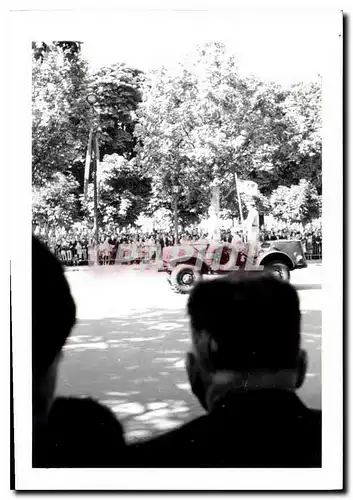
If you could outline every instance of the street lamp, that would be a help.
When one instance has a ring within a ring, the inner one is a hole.
[[[86,199],[89,176],[90,166],[93,158],[93,179],[94,183],[93,187],[94,199],[94,232],[98,252],[99,237],[98,216],[98,187],[97,176],[99,157],[98,125],[94,126],[93,123],[90,128],[86,159],[85,171],[84,194]],[[98,116],[99,120],[99,112],[94,107],[98,100],[96,95],[93,93],[89,93],[86,97],[87,102]]]
[[[97,100],[97,96],[95,94],[91,93],[87,95],[86,99],[89,104],[93,106],[95,103],[96,105]]]

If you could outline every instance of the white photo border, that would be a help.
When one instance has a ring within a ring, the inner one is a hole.
[[[339,489],[342,485],[342,433],[343,429],[342,396],[343,379],[342,324],[342,273],[343,257],[342,253],[343,179],[342,156],[342,14],[338,8],[328,12],[320,11],[316,12],[316,22],[329,17],[330,29],[327,33],[326,59],[327,63],[323,76],[323,256],[322,392],[323,426],[323,467],[319,469],[211,469],[165,469],[162,474],[160,469],[62,469],[32,469],[31,459],[31,230],[31,42],[35,40],[84,40],[92,36],[93,29],[97,28],[97,16],[103,15],[103,11],[77,12],[24,11],[10,13],[7,38],[10,42],[10,59],[9,63],[10,81],[7,112],[9,116],[8,145],[11,151],[11,225],[21,237],[21,245],[11,244],[13,302],[12,302],[14,372],[16,485],[17,490],[185,490],[191,491],[208,490],[313,490]],[[166,2],[154,2],[164,9]],[[332,244],[333,233],[337,244]]]

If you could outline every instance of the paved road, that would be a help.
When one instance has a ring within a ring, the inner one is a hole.
[[[67,275],[77,306],[78,322],[69,339],[61,366],[58,384],[58,393],[66,395],[87,395],[96,398],[111,408],[123,424],[128,439],[133,440],[158,434],[204,413],[191,393],[184,369],[184,357],[189,345],[188,322],[185,312],[186,296],[174,294],[169,288],[164,275],[153,270],[139,270],[124,266],[77,272],[69,271]],[[307,379],[299,395],[312,407],[321,408],[321,265],[310,265],[308,270],[294,271],[292,281],[298,289],[301,301],[303,341],[309,355],[309,367]]]

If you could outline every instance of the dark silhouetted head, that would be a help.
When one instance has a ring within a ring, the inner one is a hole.
[[[300,313],[299,300],[296,290],[289,284],[269,275],[260,272],[246,273],[237,272],[227,277],[198,283],[191,292],[187,306],[191,324],[193,352],[188,354],[187,366],[191,383],[198,381],[196,391],[200,392],[200,372],[203,383],[210,385],[215,378],[215,374],[222,372],[244,374],[248,383],[251,375],[257,384],[259,379],[266,380],[264,375],[286,373],[286,377],[281,378],[282,382],[288,380],[288,373],[296,375],[295,387],[301,385],[305,372],[304,361],[298,366],[300,355]],[[194,371],[199,372],[196,377]]]
[[[46,403],[45,398],[50,399],[54,390],[57,364],[61,350],[75,322],[76,310],[75,304],[71,295],[69,286],[60,263],[48,249],[37,239],[33,236],[32,241],[32,362],[34,402],[37,406],[37,411],[42,411]]]

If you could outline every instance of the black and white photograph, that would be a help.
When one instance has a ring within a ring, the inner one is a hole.
[[[23,176],[11,180],[18,202],[13,218],[26,251],[15,248],[12,258],[12,293],[15,485],[18,490],[322,490],[342,488],[342,204],[342,49],[343,15],[339,8],[331,10],[217,7],[215,3],[193,9],[151,3],[151,9],[136,2],[135,8],[11,12],[11,55],[21,69],[12,67],[12,133],[22,134],[24,146],[15,151]]]

